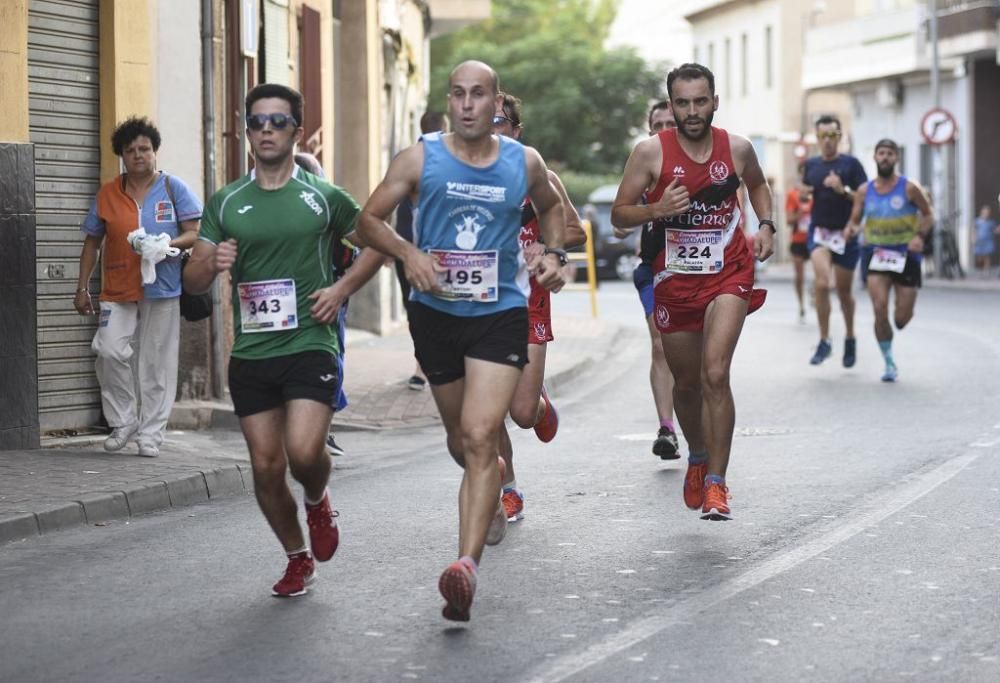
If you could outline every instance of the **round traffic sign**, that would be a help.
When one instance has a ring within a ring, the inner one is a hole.
[[[948,111],[942,108],[933,108],[926,113],[922,119],[920,127],[922,136],[928,144],[935,145],[947,144],[953,141],[957,134],[957,124],[953,115]]]

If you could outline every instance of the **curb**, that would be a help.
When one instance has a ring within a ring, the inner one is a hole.
[[[249,464],[235,464],[230,466],[198,471],[177,478],[134,485],[124,490],[91,494],[66,504],[57,504],[33,513],[26,513],[0,519],[0,545],[84,525],[100,525],[116,521],[126,521],[138,515],[202,503],[219,498],[253,493],[252,473]]]

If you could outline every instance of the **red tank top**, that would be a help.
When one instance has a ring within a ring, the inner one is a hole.
[[[537,218],[529,198],[525,198],[522,207],[521,229],[519,236],[519,241],[521,250],[540,240],[540,229]]]

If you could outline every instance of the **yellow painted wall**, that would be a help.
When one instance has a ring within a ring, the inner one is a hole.
[[[3,0],[0,4],[0,96],[3,100],[3,114],[0,118],[0,142],[29,142],[28,60],[27,52],[28,32],[28,0]]]
[[[118,123],[133,115],[152,116],[152,89],[153,67],[151,53],[150,9],[148,3],[135,0],[101,0],[99,14],[101,49],[100,61],[101,171],[102,181],[107,181],[119,173],[119,159],[113,152],[110,141],[111,134]]]

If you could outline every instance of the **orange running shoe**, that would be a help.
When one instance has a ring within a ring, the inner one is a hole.
[[[547,443],[551,441],[556,435],[559,424],[558,414],[554,406],[549,398],[544,385],[541,391],[541,398],[545,405],[544,411],[541,417],[534,427],[535,432],[540,441]]]
[[[729,498],[728,488],[723,484],[713,482],[705,488],[704,499],[701,519],[705,520],[722,521],[728,521],[732,519],[730,509],[727,502]]]
[[[439,578],[439,590],[447,603],[443,609],[442,616],[446,619],[454,621],[470,621],[470,610],[475,592],[477,580],[476,571],[473,567],[460,559],[447,567]]]
[[[687,472],[685,477],[683,489],[683,495],[684,501],[687,507],[695,510],[701,507],[704,501],[704,479],[707,474],[707,462],[699,464],[689,464]]]
[[[523,494],[516,489],[511,488],[505,489],[502,495],[501,500],[507,515],[509,522],[517,522],[524,518],[523,508],[524,510]]]

